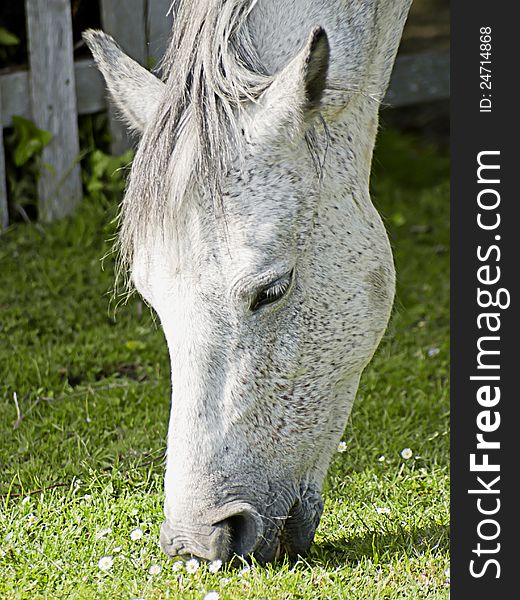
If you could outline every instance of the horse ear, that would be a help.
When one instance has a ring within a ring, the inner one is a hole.
[[[258,105],[253,110],[253,128],[260,137],[269,136],[274,131],[287,130],[290,136],[308,125],[320,110],[322,98],[326,85],[330,54],[330,49],[327,35],[324,29],[316,26],[312,31],[303,48],[280,72],[276,74],[271,84],[258,100]]]
[[[312,113],[320,110],[322,97],[326,86],[330,55],[330,48],[327,35],[323,28],[317,27],[312,32],[303,53],[303,65],[302,70],[305,93],[306,104],[304,110],[308,113]]]
[[[117,44],[112,37],[97,30],[88,30],[83,33],[83,38],[93,54],[96,63],[103,75],[114,103],[130,128],[135,131],[142,133],[158,106],[165,89],[165,84],[139,64],[126,55]]]

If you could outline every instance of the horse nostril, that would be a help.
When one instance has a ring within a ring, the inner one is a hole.
[[[263,533],[263,520],[254,509],[247,504],[242,503],[231,510],[224,512],[220,511],[220,516],[230,515],[225,518],[215,522],[208,519],[205,524],[174,521],[165,521],[161,528],[161,546],[168,556],[196,557],[208,561],[220,560],[224,562],[230,561],[234,555],[245,556],[253,553],[257,547]]]
[[[229,548],[232,555],[235,554],[239,556],[246,556],[252,553],[255,549],[260,539],[262,531],[261,519],[256,512],[245,510],[227,518],[215,525],[221,526],[227,530],[229,534]]]

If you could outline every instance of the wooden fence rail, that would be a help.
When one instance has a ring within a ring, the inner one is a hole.
[[[81,197],[81,188],[77,116],[105,110],[109,110],[112,139],[112,151],[119,154],[129,146],[126,134],[110,108],[101,76],[90,59],[73,61],[71,12],[69,0],[25,0],[29,46],[29,69],[0,74],[0,230],[8,225],[8,209],[2,129],[11,125],[13,116],[18,115],[33,120],[38,127],[52,132],[53,139],[43,152],[43,162],[47,165],[38,182],[39,218],[48,221],[71,214]],[[143,65],[150,66],[162,56],[171,26],[171,16],[167,16],[171,0],[100,0],[101,15],[103,29],[114,37],[128,54]],[[449,97],[449,50],[437,50],[414,55],[398,56],[385,102],[392,106],[401,106]]]

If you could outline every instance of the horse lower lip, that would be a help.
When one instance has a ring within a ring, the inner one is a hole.
[[[307,489],[301,497],[294,503],[289,516],[286,521],[280,537],[280,546],[290,559],[295,559],[299,556],[305,554],[311,546],[317,528],[319,523],[323,508],[323,502],[320,494],[317,490]]]

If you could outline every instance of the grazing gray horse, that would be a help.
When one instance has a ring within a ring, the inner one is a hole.
[[[370,360],[386,328],[394,296],[394,267],[387,235],[369,196],[369,177],[378,116],[411,0],[179,0],[173,4],[174,25],[160,80],[127,57],[109,36],[92,30],[84,34],[117,106],[131,128],[141,135],[122,206],[119,241],[122,265],[134,286],[159,315],[170,350],[172,393],[165,484],[165,515],[160,542],[166,554],[227,561],[235,555],[251,555],[264,564],[284,552],[293,558],[309,549],[322,512],[321,488],[332,456],[340,440],[354,400],[361,373]]]

